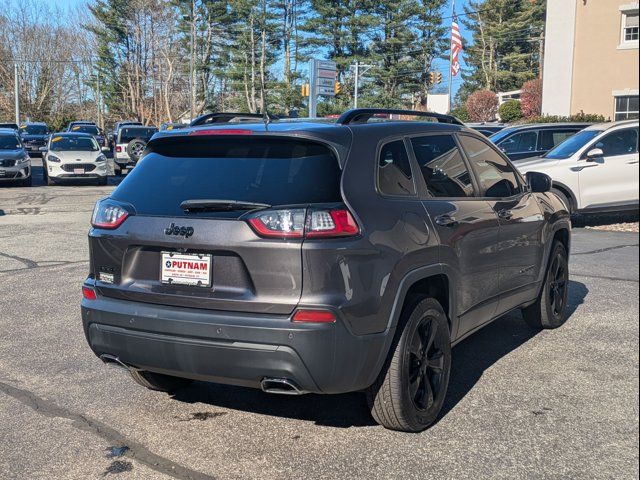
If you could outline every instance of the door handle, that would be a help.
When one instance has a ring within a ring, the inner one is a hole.
[[[503,209],[498,212],[498,216],[500,219],[507,220],[511,220],[513,217],[513,213],[511,210]]]
[[[455,227],[459,225],[459,222],[453,216],[446,214],[439,216],[435,218],[435,223],[440,226],[445,227],[451,227],[449,228]]]

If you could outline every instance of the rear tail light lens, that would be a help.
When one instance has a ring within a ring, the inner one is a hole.
[[[319,310],[301,309],[296,311],[292,318],[292,322],[309,323],[334,323],[336,319],[335,315],[331,311],[325,310]]]
[[[82,290],[83,298],[87,300],[88,300],[92,301],[97,299],[97,295],[94,289],[83,285]]]
[[[122,152],[122,147],[120,146],[116,146],[115,150],[117,151],[115,152],[120,152],[118,153]]]
[[[321,237],[336,237],[353,236],[359,234],[359,227],[348,210],[344,209],[335,209],[331,210],[313,210],[309,212],[308,221],[308,226],[306,236],[310,238]]]
[[[108,199],[97,201],[94,209],[91,221],[92,227],[106,229],[114,229],[120,226],[130,214],[123,206],[118,203]]]
[[[305,217],[306,209],[284,209],[282,210],[273,210],[261,212],[254,217],[248,220],[251,225],[258,235],[265,237],[282,238],[302,238],[304,234]]]
[[[341,208],[337,209],[288,209],[263,211],[249,218],[248,222],[259,236],[274,238],[324,238],[354,236],[360,233],[359,227],[348,210]]]

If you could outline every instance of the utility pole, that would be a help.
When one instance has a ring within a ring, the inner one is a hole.
[[[17,62],[14,62],[14,85],[15,107],[15,116],[16,124],[20,126],[20,115],[19,94],[19,87],[18,83],[19,79],[18,72],[18,67]]]
[[[350,67],[354,70],[354,108],[358,108],[359,90],[359,81],[361,76],[367,73],[370,69],[374,67],[374,65],[367,65],[361,64],[357,60],[356,63]]]
[[[190,119],[193,120],[195,116],[196,90],[195,65],[195,24],[196,20],[195,15],[195,8],[196,10],[195,0],[192,0],[191,5],[191,23],[190,27],[191,32],[190,47]]]
[[[97,70],[96,70],[97,92],[96,96],[97,116],[98,125],[100,128],[104,128],[102,121],[101,95],[101,87],[99,71]]]

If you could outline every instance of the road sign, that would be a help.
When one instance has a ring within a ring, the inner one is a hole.
[[[319,86],[317,88],[317,93],[318,95],[331,96],[335,96],[334,86],[333,85],[329,87]]]
[[[325,60],[311,59],[309,66],[310,94],[309,97],[309,115],[312,119],[316,117],[317,99],[320,96],[335,96],[335,85],[337,78],[337,66],[335,62]]]
[[[335,81],[335,76],[331,78],[318,78],[316,84],[317,86],[324,87],[329,87],[334,85]]]

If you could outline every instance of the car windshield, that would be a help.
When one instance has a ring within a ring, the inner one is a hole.
[[[0,135],[0,150],[14,150],[22,148],[20,141],[15,135]]]
[[[48,129],[46,125],[23,125],[21,128],[22,133],[30,135],[45,135],[48,133]]]
[[[98,151],[99,147],[95,139],[88,136],[66,136],[61,135],[51,138],[50,151]]]
[[[507,136],[517,130],[513,128],[507,128],[505,129],[498,131],[500,132],[495,133],[489,137],[491,141],[495,144],[497,144],[503,139]]]
[[[134,139],[138,139],[139,138],[147,141],[157,132],[157,128],[153,127],[125,127],[120,130],[120,139],[118,143],[125,144],[123,143],[128,143]]]
[[[545,154],[542,158],[553,159],[567,159],[573,155],[585,145],[602,132],[601,130],[584,130],[572,136]]]
[[[94,125],[74,125],[71,130],[74,132],[79,133],[85,133],[93,135],[97,135],[100,133],[98,128]]]

